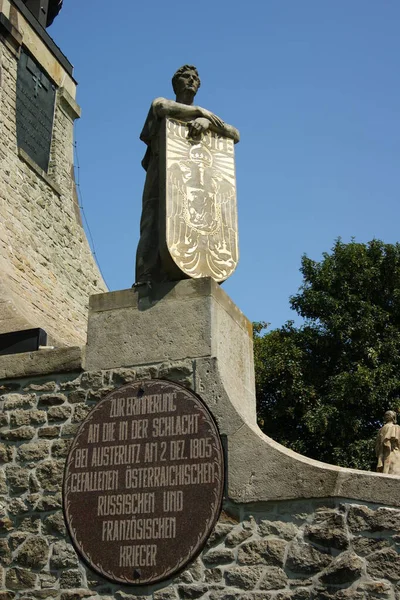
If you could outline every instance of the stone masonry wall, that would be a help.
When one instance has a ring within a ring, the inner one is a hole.
[[[88,298],[90,294],[105,291],[105,286],[91,253],[80,219],[73,177],[73,114],[64,98],[70,97],[63,88],[59,88],[57,94],[49,173],[42,176],[18,154],[16,134],[16,101],[17,55],[4,44],[0,43],[0,333],[39,325],[48,331],[51,343],[58,345],[74,345],[84,343],[86,336]]]
[[[0,579],[0,600],[29,600],[47,598],[58,600],[78,600],[82,598],[94,600],[173,600],[203,598],[210,600],[351,600],[377,599],[400,600],[400,510],[339,499],[288,501],[239,505],[225,499],[223,512],[201,555],[182,573],[173,579],[153,587],[135,588],[115,585],[96,575],[80,561],[68,539],[62,513],[61,485],[65,460],[72,438],[91,407],[115,387],[136,379],[167,378],[193,387],[193,363],[188,360],[172,365],[164,363],[157,366],[97,372],[78,372],[1,381],[0,443]]]

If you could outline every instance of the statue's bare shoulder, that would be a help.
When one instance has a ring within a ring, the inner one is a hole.
[[[163,112],[164,112],[172,101],[167,99],[163,97],[158,97],[153,100],[151,106],[154,114],[161,117]]]

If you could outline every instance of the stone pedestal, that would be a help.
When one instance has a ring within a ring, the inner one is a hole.
[[[208,402],[220,424],[221,433],[232,432],[241,419],[251,424],[256,425],[255,388],[252,337],[252,325],[214,280],[206,278],[153,285],[92,296],[90,300],[87,347],[85,368],[92,371],[168,362],[172,371],[177,363],[188,362],[195,375],[196,391],[201,395],[206,394]]]
[[[372,502],[399,503],[395,491],[398,487],[398,481],[373,473],[346,469],[312,460],[287,449],[263,434],[257,425],[251,324],[216,282],[207,278],[160,284],[92,296],[90,302],[87,345],[84,370],[97,372],[125,368],[136,370],[135,377],[149,376],[181,381],[187,373],[187,385],[201,397],[211,411],[225,440],[227,464],[227,495],[231,501],[243,503],[309,498],[349,498]]]

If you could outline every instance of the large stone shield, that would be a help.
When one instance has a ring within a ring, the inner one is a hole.
[[[238,260],[238,238],[234,149],[234,141],[209,131],[195,139],[189,137],[187,123],[167,118],[161,134],[160,157],[161,246],[160,251],[164,269],[174,278],[182,278],[182,273],[187,277],[193,278],[210,277],[219,282],[225,281],[235,270]]]

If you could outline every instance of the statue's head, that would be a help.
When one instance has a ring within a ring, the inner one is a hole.
[[[184,65],[175,72],[172,78],[172,84],[174,92],[177,95],[182,92],[188,90],[192,91],[194,96],[196,94],[200,86],[200,80],[198,72],[195,66],[191,65]]]
[[[392,422],[396,424],[397,422],[397,416],[395,411],[389,410],[390,411],[386,411],[384,415],[384,421],[385,423]]]

